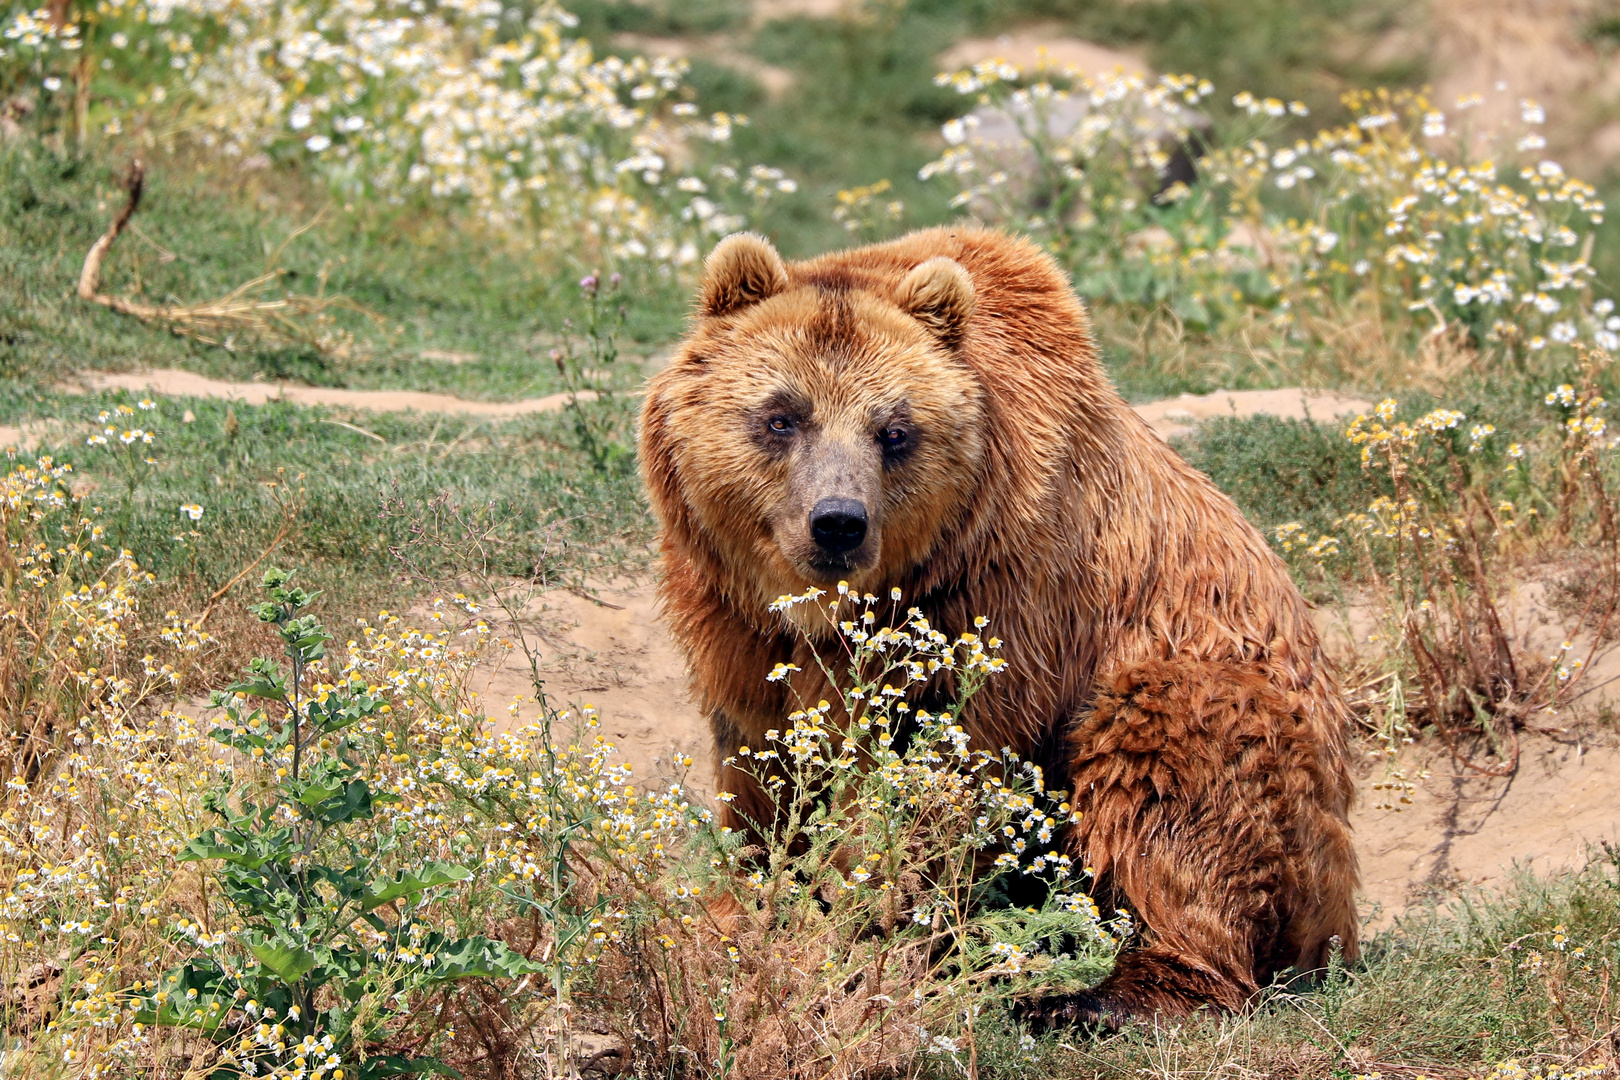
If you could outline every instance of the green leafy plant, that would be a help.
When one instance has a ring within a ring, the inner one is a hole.
[[[752,834],[705,827],[667,872],[638,889],[619,954],[604,964],[602,993],[639,1005],[650,1059],[699,1062],[715,1076],[881,1076],[930,1056],[973,1075],[983,1012],[1041,986],[1089,986],[1107,973],[1122,938],[1131,934],[1129,918],[1104,919],[1085,889],[1089,873],[1059,849],[1061,831],[1075,816],[1065,792],[1047,788],[1041,769],[1006,752],[973,747],[961,717],[987,679],[1006,669],[997,638],[980,636],[986,620],[953,638],[931,625],[921,611],[840,586],[835,596],[816,590],[774,602],[810,644],[814,665],[779,664],[767,678],[786,685],[797,706],[760,744],[737,746],[720,780],[749,781],[773,797],[772,820],[753,820],[759,801],[727,795]],[[908,703],[928,684],[944,686],[945,708],[936,713]],[[705,897],[701,916],[680,900]]]
[[[597,472],[628,471],[634,464],[634,451],[623,435],[622,416],[611,384],[620,351],[618,341],[625,327],[627,309],[621,298],[623,276],[615,271],[605,282],[594,272],[579,280],[579,288],[583,309],[579,322],[565,318],[563,342],[549,353],[567,390],[566,411],[574,426],[580,446]]]
[[[453,1071],[433,1058],[369,1052],[407,1014],[418,993],[461,979],[517,977],[540,968],[502,943],[479,935],[452,939],[412,913],[434,889],[467,880],[471,870],[450,861],[393,859],[402,822],[383,834],[368,827],[376,806],[394,797],[367,781],[367,743],[346,736],[352,726],[391,710],[365,681],[353,676],[336,686],[311,680],[312,665],[323,658],[331,635],[307,609],[316,596],[291,583],[291,574],[272,568],[262,579],[267,598],[253,610],[283,641],[288,665],[255,658],[246,679],[213,699],[225,712],[210,736],[235,752],[245,764],[235,779],[210,794],[204,805],[222,821],[189,841],[178,860],[206,862],[239,922],[216,932],[182,919],[179,932],[196,947],[192,959],[137,990],[139,1023],[190,1027],[220,1047],[218,1075],[291,1076],[336,1080]]]

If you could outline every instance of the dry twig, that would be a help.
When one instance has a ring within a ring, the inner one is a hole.
[[[139,206],[144,188],[144,165],[136,159],[123,184],[129,196],[105,233],[89,248],[76,289],[80,299],[208,344],[225,345],[236,335],[245,335],[278,345],[305,345],[331,357],[348,358],[356,351],[353,336],[332,324],[331,311],[344,308],[380,322],[378,317],[345,298],[324,296],[325,270],[321,272],[322,291],[313,297],[288,293],[272,299],[261,294],[287,273],[279,265],[239,286],[221,298],[197,304],[154,305],[101,292],[102,265],[117,238],[126,229]],[[271,257],[273,264],[291,241],[313,226],[320,216],[289,236]]]

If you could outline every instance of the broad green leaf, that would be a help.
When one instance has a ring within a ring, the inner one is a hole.
[[[240,846],[232,846],[206,833],[190,841],[176,857],[177,861],[221,860],[255,871],[274,859],[279,852],[267,849],[257,842],[251,845],[239,841]]]
[[[316,816],[322,823],[330,825],[358,818],[371,817],[373,797],[368,784],[362,780],[352,780],[345,784],[343,792],[314,809]]]
[[[332,798],[344,790],[343,781],[331,781],[329,782],[309,782],[296,785],[295,796],[300,803],[312,809]]]
[[[249,944],[250,950],[257,959],[286,983],[294,983],[316,966],[317,959],[311,951],[298,945],[279,938]]]
[[[235,684],[227,688],[227,693],[240,693],[276,701],[286,701],[287,689],[284,681],[278,679],[273,681],[262,676],[257,676],[244,682]]]
[[[423,973],[430,981],[443,981],[464,978],[515,978],[525,974],[545,971],[544,965],[526,958],[501,942],[479,936],[473,936],[437,946],[433,965]]]
[[[472,875],[465,867],[438,861],[429,861],[418,870],[402,870],[391,876],[379,877],[368,886],[362,900],[363,909],[370,910],[399,898],[416,894],[433,887],[467,879]]]

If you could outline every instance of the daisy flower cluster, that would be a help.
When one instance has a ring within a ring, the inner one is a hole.
[[[1272,152],[1267,184],[1280,186],[1279,158],[1311,171],[1312,221],[1288,218],[1276,226],[1278,239],[1293,256],[1285,298],[1318,313],[1363,294],[1391,314],[1405,313],[1431,335],[1459,328],[1478,346],[1518,360],[1547,349],[1582,344],[1612,350],[1620,341],[1612,300],[1595,296],[1590,244],[1606,210],[1592,185],[1568,175],[1557,162],[1542,157],[1544,112],[1533,101],[1521,102],[1522,131],[1476,132],[1468,122],[1473,102],[1464,100],[1449,117],[1422,95],[1381,91],[1348,95],[1353,123]]]
[[[1479,349],[1516,360],[1581,344],[1611,350],[1620,344],[1620,320],[1610,299],[1596,295],[1590,248],[1606,209],[1593,188],[1544,156],[1544,109],[1523,100],[1517,130],[1479,131],[1469,121],[1478,99],[1461,100],[1449,115],[1421,94],[1379,90],[1346,95],[1351,122],[1299,138],[1285,134],[1308,112],[1303,105],[1238,93],[1226,110],[1209,82],[1189,76],[1086,76],[1073,69],[1024,70],[995,60],[937,79],[978,101],[976,109],[944,126],[945,153],[921,172],[957,184],[956,204],[1039,237],[1073,268],[1081,294],[1100,301],[1168,307],[1187,325],[1207,331],[1261,320],[1293,339],[1308,340],[1341,325],[1346,311],[1375,308],[1411,343],[1427,336],[1458,335]]]
[[[404,201],[423,198],[463,205],[497,228],[532,237],[546,247],[586,245],[592,258],[682,266],[696,261],[705,242],[743,226],[739,209],[795,187],[777,169],[741,169],[714,151],[746,117],[700,113],[685,80],[685,63],[661,58],[597,56],[588,42],[570,34],[578,20],[554,3],[504,5],[500,0],[461,0],[429,6],[397,0],[325,0],[288,4],[256,0],[105,0],[59,29],[48,11],[18,11],[3,32],[11,44],[0,60],[17,81],[36,81],[48,99],[91,110],[105,134],[185,128],[227,158],[294,161],[327,177],[344,197]],[[117,91],[81,94],[63,81],[93,78],[99,69]]]
[[[807,645],[766,673],[791,702],[784,724],[736,747],[720,775],[755,782],[775,796],[772,821],[743,820],[744,830],[698,833],[686,844],[685,876],[665,877],[670,905],[645,922],[631,906],[622,928],[625,946],[600,961],[606,995],[647,1001],[642,1020],[651,1041],[670,1056],[731,1063],[739,1075],[821,1076],[834,1062],[859,1063],[862,1073],[907,1063],[921,1045],[938,1049],[967,1045],[983,994],[1009,993],[1023,982],[1090,984],[1103,974],[1129,927],[1101,913],[1083,888],[1089,874],[1064,848],[1064,833],[1077,817],[1064,792],[1050,789],[1040,769],[1004,751],[977,748],[971,737],[974,694],[1008,668],[984,618],[948,632],[892,591],[881,597],[842,584],[777,598],[770,610]],[[985,902],[984,897],[1022,882],[1049,898],[1033,908]],[[629,946],[639,939],[654,955],[635,964]],[[662,1018],[682,1017],[678,1030]]]
[[[29,1021],[60,1036],[60,1054],[84,1075],[96,1076],[109,1059],[88,1049],[122,1042],[130,1036],[118,996],[130,939],[144,939],[149,921],[175,887],[173,879],[150,874],[170,858],[177,828],[198,810],[198,793],[213,777],[211,756],[199,749],[197,728],[156,704],[174,694],[179,679],[174,665],[133,648],[141,591],[153,581],[128,552],[109,548],[94,512],[67,491],[72,469],[42,457],[34,465],[16,464],[0,481],[0,529],[10,572],[0,578],[0,716],[8,742],[0,807],[0,963],[7,972],[33,971],[52,996],[27,1002]],[[202,638],[176,621],[165,633],[179,646],[198,648]],[[62,1002],[54,1021],[52,999]]]

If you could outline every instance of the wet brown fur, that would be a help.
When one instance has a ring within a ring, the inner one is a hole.
[[[991,231],[952,227],[784,266],[762,242],[736,243],[711,259],[697,321],[670,366],[651,381],[642,417],[642,467],[661,530],[664,602],[724,756],[784,722],[788,691],[764,676],[780,661],[814,672],[803,637],[766,606],[775,597],[820,583],[795,561],[798,506],[786,493],[808,480],[762,452],[745,434],[764,403],[799,394],[841,432],[904,401],[921,442],[907,467],[884,473],[873,499],[875,542],[870,562],[848,575],[855,587],[880,593],[895,585],[948,634],[986,614],[1013,672],[988,682],[965,718],[976,746],[1009,747],[1064,776],[1083,815],[1071,843],[1097,874],[1100,891],[1136,914],[1144,938],[1097,990],[1036,1005],[1035,1019],[1116,1024],[1129,1015],[1238,1007],[1285,967],[1320,967],[1335,937],[1355,955],[1357,872],[1346,817],[1352,790],[1345,763],[1346,712],[1305,607],[1285,568],[1230,500],[1158,438],[1116,393],[1100,365],[1086,315],[1060,269],[1035,246]],[[771,821],[771,800],[747,774],[722,768],[728,824]],[[803,674],[795,690],[812,698],[824,690]]]

